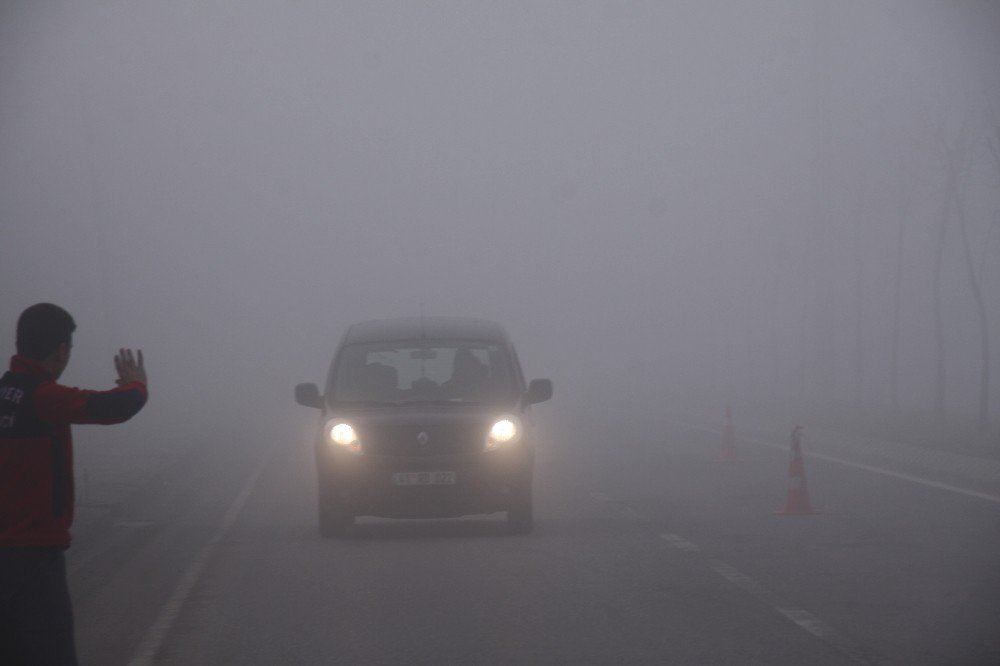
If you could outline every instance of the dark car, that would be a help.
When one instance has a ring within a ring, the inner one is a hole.
[[[532,490],[535,442],[530,405],[548,400],[552,394],[552,381],[538,378],[526,385],[515,351],[504,329],[497,323],[480,319],[445,317],[420,317],[369,321],[349,327],[334,357],[322,397],[314,384],[298,384],[294,390],[297,403],[322,410],[315,448],[318,477],[319,531],[324,536],[342,535],[359,515],[399,518],[438,518],[505,511],[509,527],[516,532],[529,532],[533,525]]]

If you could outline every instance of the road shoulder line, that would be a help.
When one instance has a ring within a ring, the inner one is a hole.
[[[216,533],[198,553],[184,572],[172,594],[162,607],[156,619],[145,633],[132,659],[128,662],[128,666],[151,666],[164,641],[171,630],[185,602],[220,544],[238,517],[263,471],[271,459],[273,454],[268,454],[263,457],[249,477],[240,491],[228,508]]]
[[[933,488],[995,503],[1000,504],[1000,495],[972,490],[901,472],[812,451],[804,451],[803,456],[819,459],[878,474],[903,480]],[[738,440],[780,450],[787,451],[789,446],[779,444],[766,440],[754,437],[740,437]],[[700,432],[719,434],[717,430],[687,423],[678,423],[683,427]]]
[[[862,463],[852,461],[826,454],[811,452],[803,452],[803,456],[824,460],[859,469],[912,482],[934,488],[996,503],[1000,503],[1000,496],[959,487],[904,473]],[[778,449],[787,450],[787,447],[756,438],[742,438],[746,441]]]

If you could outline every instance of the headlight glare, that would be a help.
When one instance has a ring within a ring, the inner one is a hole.
[[[329,437],[332,442],[344,448],[354,452],[360,452],[361,447],[356,432],[350,424],[343,422],[335,422],[329,430]]]
[[[513,416],[504,416],[494,422],[491,427],[487,438],[486,447],[489,450],[505,444],[513,443],[519,440],[521,435],[521,425],[519,419]]]

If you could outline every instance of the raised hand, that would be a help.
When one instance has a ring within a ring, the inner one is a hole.
[[[120,349],[118,354],[114,358],[115,367],[119,378],[116,384],[121,385],[134,381],[138,381],[147,384],[147,379],[144,367],[143,355],[141,349],[137,350],[137,354],[135,357],[131,349]]]

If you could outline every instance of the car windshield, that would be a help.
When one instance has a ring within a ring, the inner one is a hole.
[[[342,351],[337,362],[332,387],[333,400],[339,403],[357,403],[372,407],[410,403],[493,403],[510,402],[517,394],[508,356],[503,346],[494,343],[467,341],[421,341],[347,345]]]

